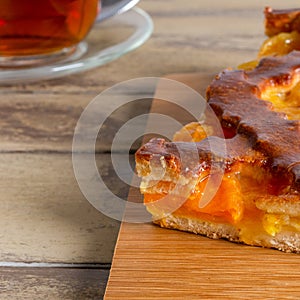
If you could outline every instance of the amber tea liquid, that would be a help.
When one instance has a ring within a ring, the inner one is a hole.
[[[66,47],[70,47],[77,44],[86,36],[94,22],[99,9],[98,0],[0,0],[0,56],[20,56],[45,54],[58,51]]]

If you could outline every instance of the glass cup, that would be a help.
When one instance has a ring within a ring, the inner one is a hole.
[[[100,10],[100,0],[0,0],[0,67],[10,68],[36,66],[63,59],[75,53],[77,46],[86,36],[92,27]]]

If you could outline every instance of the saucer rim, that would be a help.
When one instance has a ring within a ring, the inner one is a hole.
[[[131,35],[121,42],[109,46],[109,47],[102,49],[90,56],[86,57],[84,56],[72,61],[67,60],[47,65],[16,69],[4,69],[0,70],[0,85],[10,85],[18,83],[23,83],[40,81],[52,79],[79,73],[104,65],[115,60],[139,47],[147,41],[153,32],[153,21],[149,14],[140,8],[134,6],[133,8],[121,14],[117,15],[109,19],[99,23],[91,30],[99,30],[104,23],[113,22],[113,24],[121,24],[125,23],[133,26],[135,30]],[[89,43],[85,39],[82,43]]]

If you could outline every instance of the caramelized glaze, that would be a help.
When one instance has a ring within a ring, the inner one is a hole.
[[[207,90],[207,96],[208,102],[220,119],[222,123],[228,124],[228,126],[236,128],[237,133],[246,137],[251,144],[251,148],[257,150],[265,155],[268,159],[271,172],[280,172],[284,174],[290,174],[292,177],[292,188],[300,192],[300,164],[300,146],[299,142],[300,136],[300,129],[299,120],[289,120],[287,114],[278,111],[275,106],[271,102],[261,99],[269,90],[288,95],[297,84],[299,80],[300,64],[300,52],[294,51],[285,56],[263,58],[255,69],[248,71],[241,70],[231,71],[224,71],[219,75],[215,79]],[[285,102],[286,97],[282,98],[282,106],[288,107],[288,103]],[[296,106],[296,110],[299,112],[300,108]]]

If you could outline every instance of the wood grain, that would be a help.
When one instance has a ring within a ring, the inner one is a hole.
[[[8,299],[83,299],[102,299],[104,292],[109,270],[101,269],[59,268],[18,268],[0,267],[0,287],[1,299],[5,300]]]
[[[70,154],[29,154],[19,153],[11,154],[0,154],[0,209],[1,213],[0,224],[0,261],[44,262],[85,263],[110,263],[119,227],[119,222],[107,217],[96,210],[85,198],[80,191],[74,175]],[[126,199],[126,187],[116,181],[111,183],[111,167],[109,154],[98,154],[97,161],[102,175],[110,184],[110,189],[116,194]],[[85,181],[90,182],[94,179],[87,177]]]
[[[76,95],[64,94],[46,94],[42,93],[33,95],[29,94],[25,94],[17,95],[8,93],[0,95],[0,152],[29,152],[38,151],[61,152],[71,152],[73,138],[75,127],[81,114],[88,103],[92,101],[97,95],[93,93],[89,93]],[[109,152],[115,134],[121,126],[134,116],[148,112],[151,102],[140,101],[138,106],[129,103],[128,105],[120,107],[110,114],[106,113],[111,109],[109,100],[106,104],[99,101],[99,110],[91,115],[85,127],[79,133],[85,137],[85,141],[75,151],[93,151],[94,143],[89,144],[85,142],[90,130],[99,124],[95,120],[102,118],[107,118],[99,137],[96,147],[96,152]],[[128,150],[120,144],[119,149],[121,151]]]
[[[258,248],[234,244],[220,240],[214,240],[188,233],[162,229],[151,224],[133,224],[123,223],[121,228],[112,266],[105,299],[216,299],[247,299],[251,298],[264,299],[298,299],[300,295],[300,270],[297,266],[300,262],[300,255],[282,253],[276,250]]]

